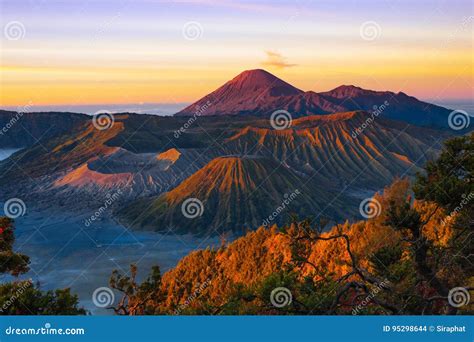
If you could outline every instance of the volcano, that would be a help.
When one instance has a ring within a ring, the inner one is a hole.
[[[213,92],[176,114],[178,116],[189,116],[197,113],[201,115],[265,115],[280,107],[294,97],[305,93],[303,91],[296,88],[266,71],[259,69],[254,70],[248,70],[243,72]]]
[[[329,194],[324,190],[325,186],[317,186],[315,182],[307,183],[289,168],[272,159],[253,156],[240,157],[230,156],[215,158],[201,169],[185,180],[173,190],[160,196],[140,200],[121,210],[119,216],[124,222],[143,229],[158,231],[192,232],[196,234],[232,231],[238,234],[263,224],[268,225],[285,222],[291,214],[304,215],[317,215],[324,207]],[[189,201],[195,202],[196,218],[185,214],[191,211]]]
[[[262,69],[256,69],[243,72],[219,88],[176,114],[176,116],[197,116],[238,115],[254,116],[264,118],[270,117],[272,113],[278,110],[284,110],[290,113],[293,118],[308,116],[360,110],[365,110],[390,119],[403,121],[411,124],[433,128],[448,128],[448,116],[451,110],[419,100],[402,92],[380,91],[368,90],[352,85],[343,85],[329,91],[319,93],[312,91],[303,91],[297,88]]]

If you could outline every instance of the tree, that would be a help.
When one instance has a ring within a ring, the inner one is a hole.
[[[0,314],[9,315],[75,315],[84,314],[87,312],[78,306],[78,297],[71,294],[70,289],[58,289],[54,291],[40,291],[39,284],[35,284],[30,280],[24,281],[15,281],[0,285]],[[13,220],[6,217],[0,217],[0,273],[7,273],[16,277],[28,271],[29,257],[25,255],[13,252],[14,236],[14,231]]]
[[[380,215],[365,222],[365,232],[371,226],[390,233],[391,241],[373,253],[355,252],[353,246],[356,241],[350,233],[358,224],[337,225],[329,232],[324,232],[325,222],[314,224],[311,220],[296,221],[282,228],[281,233],[290,239],[292,261],[285,270],[272,274],[256,284],[237,286],[226,304],[217,309],[215,313],[238,314],[349,314],[455,314],[459,308],[449,305],[448,298],[450,288],[464,285],[468,291],[473,289],[467,285],[472,273],[467,265],[463,265],[459,259],[472,257],[472,249],[468,250],[458,243],[460,233],[464,233],[464,246],[472,244],[472,227],[467,229],[462,224],[473,217],[468,204],[456,212],[455,219],[446,224],[450,229],[440,231],[438,226],[444,222],[447,214],[443,208],[459,208],[448,201],[444,203],[413,199],[409,180],[397,180],[380,195],[375,195],[375,200],[380,202],[382,210]],[[327,242],[340,247],[336,256],[348,271],[339,277],[326,271],[312,261],[316,245]],[[293,300],[288,306],[278,307],[272,306],[267,290],[281,286],[286,287],[293,295]],[[461,189],[470,188],[459,184],[459,198],[463,198]],[[434,186],[426,183],[427,188]],[[454,182],[444,182],[449,185]]]
[[[112,308],[116,314],[123,315],[134,315],[155,314],[159,314],[159,303],[164,300],[164,296],[161,290],[161,274],[159,266],[154,266],[148,278],[139,285],[136,280],[137,272],[137,266],[133,264],[130,267],[130,276],[120,274],[117,270],[113,270],[109,283],[112,288],[117,290],[122,293],[122,297],[117,306]]]
[[[12,275],[17,276],[28,271],[29,257],[25,255],[16,253],[13,250],[13,245],[15,240],[14,233],[13,222],[10,218],[6,217],[0,217],[0,273],[7,273]]]
[[[392,203],[388,209],[387,224],[402,233],[403,239],[411,244],[411,250],[418,275],[426,284],[434,288],[441,299],[447,300],[450,288],[459,284],[455,284],[443,278],[441,270],[447,271],[451,274],[455,271],[459,272],[458,279],[465,285],[468,281],[468,276],[473,274],[474,248],[474,184],[473,180],[474,162],[474,132],[467,136],[459,137],[447,141],[441,155],[437,160],[428,162],[425,168],[426,172],[418,174],[413,189],[417,198],[421,200],[434,202],[435,206],[427,218],[422,218],[409,200],[399,205]],[[429,220],[441,207],[448,215],[441,224],[447,224],[449,220],[453,229],[453,234],[447,245],[443,247],[436,246],[427,237],[424,230]],[[448,306],[448,313],[453,314],[457,312],[456,307]]]
[[[344,240],[349,257],[352,271],[336,281],[347,280],[336,293],[335,306],[350,290],[368,294],[371,286],[378,286],[382,279],[390,279],[389,284],[395,281],[404,286],[382,286],[383,294],[370,299],[374,304],[394,313],[407,313],[411,314],[438,313],[457,314],[458,308],[448,304],[449,290],[456,286],[464,286],[469,291],[474,288],[467,286],[473,273],[474,229],[473,213],[474,185],[472,176],[474,165],[474,132],[468,136],[458,137],[446,142],[445,147],[437,160],[428,162],[425,173],[419,173],[413,188],[419,202],[413,200],[407,181],[395,181],[386,197],[382,199],[384,211],[377,220],[400,235],[400,241],[396,245],[380,249],[369,258],[372,268],[372,272],[360,267],[358,259],[351,250],[349,237],[338,227],[335,234],[321,236],[321,227],[312,228],[306,222],[292,237],[294,260],[298,263],[305,263],[318,268],[309,261],[308,253],[315,241],[339,239]],[[441,244],[429,236],[428,227],[440,210],[444,210],[442,224],[450,224],[453,230],[446,244]]]
[[[448,250],[453,252],[451,262],[461,266],[466,274],[474,274],[474,180],[473,176],[474,170],[474,132],[466,136],[455,138],[446,142],[445,147],[437,161],[429,162],[426,167],[426,173],[418,174],[414,189],[417,198],[434,202],[448,214],[441,224],[452,226],[454,232],[452,238],[449,242]]]
[[[269,314],[280,315],[303,314],[406,314],[414,315],[471,313],[470,305],[458,309],[449,303],[450,289],[463,286],[467,291],[472,291],[473,277],[473,216],[474,191],[472,178],[474,147],[472,135],[448,140],[439,158],[427,164],[425,172],[419,174],[412,185],[408,179],[397,179],[381,193],[376,194],[373,200],[380,205],[379,215],[364,221],[339,224],[326,232],[328,221],[295,220],[278,230],[274,226],[268,230],[261,229],[216,250],[199,251],[181,262],[176,269],[164,275],[163,282],[159,273],[139,285],[136,281],[136,268],[132,268],[130,278],[113,273],[110,285],[125,294],[117,311],[124,314],[147,314],[172,313],[176,306],[185,305],[179,313],[192,314]],[[283,305],[277,305],[271,300],[277,288],[290,299]],[[196,295],[196,285],[209,277],[213,285]],[[322,254],[326,259],[318,258]]]

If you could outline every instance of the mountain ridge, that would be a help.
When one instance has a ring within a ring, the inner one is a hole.
[[[277,110],[286,110],[294,119],[304,116],[361,110],[377,112],[377,116],[385,117],[396,120],[401,120],[416,125],[437,128],[448,128],[448,116],[451,110],[419,100],[402,92],[368,90],[354,85],[342,85],[326,92],[303,91],[262,69],[253,69],[244,71],[212,92],[175,114],[175,116],[183,116],[250,115],[267,118]]]
[[[120,210],[119,215],[122,223],[133,223],[132,226],[159,231],[165,231],[171,227],[176,232],[210,233],[214,230],[219,232],[230,231],[241,233],[261,225],[264,219],[268,217],[286,200],[285,213],[275,218],[275,222],[281,223],[292,213],[303,215],[311,215],[321,211],[325,204],[323,199],[329,196],[322,184],[318,186],[314,183],[301,187],[304,183],[304,179],[300,177],[289,168],[279,168],[277,172],[271,172],[279,167],[276,160],[258,156],[223,156],[215,158],[172,190],[159,196],[140,200]],[[199,204],[199,217],[190,217],[186,215],[187,211],[191,212],[191,208],[185,203],[190,199]],[[143,213],[144,207],[148,209]]]

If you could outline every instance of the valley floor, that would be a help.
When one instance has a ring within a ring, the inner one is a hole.
[[[172,233],[162,234],[130,231],[108,219],[94,222],[89,226],[85,226],[84,221],[87,215],[67,214],[61,214],[49,212],[37,212],[27,211],[26,215],[16,219],[16,235],[15,250],[30,256],[31,260],[30,271],[26,274],[21,276],[21,280],[31,278],[35,281],[39,281],[43,290],[71,287],[72,292],[79,295],[80,304],[93,314],[105,315],[113,313],[104,309],[98,309],[92,302],[92,294],[97,287],[107,286],[112,270],[117,269],[123,273],[128,273],[130,263],[137,263],[139,271],[139,279],[147,275],[153,265],[159,265],[163,272],[175,266],[179,260],[194,250],[218,244],[218,238],[198,238],[187,235],[176,235]],[[3,275],[0,279],[1,283],[10,279]]]

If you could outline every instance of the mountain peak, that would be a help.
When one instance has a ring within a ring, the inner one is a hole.
[[[264,69],[248,69],[250,70],[245,70],[236,76],[235,78],[243,77],[247,77],[255,75],[258,76],[274,78],[278,78]]]
[[[404,121],[417,125],[432,127],[447,127],[447,118],[451,110],[424,102],[401,92],[381,91],[368,90],[351,84],[339,86],[329,91],[318,93],[311,91],[304,92],[266,71],[262,69],[254,69],[244,71],[213,92],[176,114],[181,116],[243,115],[269,118],[276,110],[283,110],[289,112],[293,119],[305,116],[328,114],[360,110],[371,111],[376,107],[384,106],[383,116],[391,119]]]
[[[176,114],[179,116],[203,115],[263,115],[268,116],[276,110],[282,108],[281,99],[297,95],[303,94],[304,92],[266,71],[262,69],[253,69],[244,71],[208,95]],[[200,110],[205,107],[204,111]]]
[[[323,93],[322,94],[337,98],[347,98],[365,94],[368,94],[375,93],[375,91],[363,89],[363,88],[353,85],[341,85],[327,92]]]
[[[251,70],[246,70],[234,77],[232,81],[252,81],[264,84],[266,84],[269,82],[275,82],[279,80],[281,81],[279,78],[270,73],[263,69],[249,69]]]
[[[303,92],[293,86],[270,73],[262,69],[245,70],[223,86],[229,86],[234,87],[234,90],[243,91],[248,91],[253,92],[258,91],[269,92],[271,96],[286,96],[299,94]]]
[[[273,158],[257,156],[247,156],[243,157],[234,155],[215,158],[202,168],[193,174],[172,190],[159,196],[144,198],[121,210],[119,215],[127,222],[131,222],[135,225],[159,231],[166,227],[170,227],[177,232],[209,233],[216,229],[220,231],[229,230],[239,232],[261,225],[264,219],[270,214],[291,194],[293,199],[286,209],[285,213],[275,219],[275,223],[284,222],[293,212],[299,215],[320,211],[325,205],[319,198],[328,198],[325,190],[313,184],[305,185],[306,193],[298,191],[303,181],[297,174],[290,169],[282,166]],[[202,215],[192,220],[183,215],[183,206],[189,198],[194,198],[200,206]],[[153,208],[143,215],[143,207]]]

